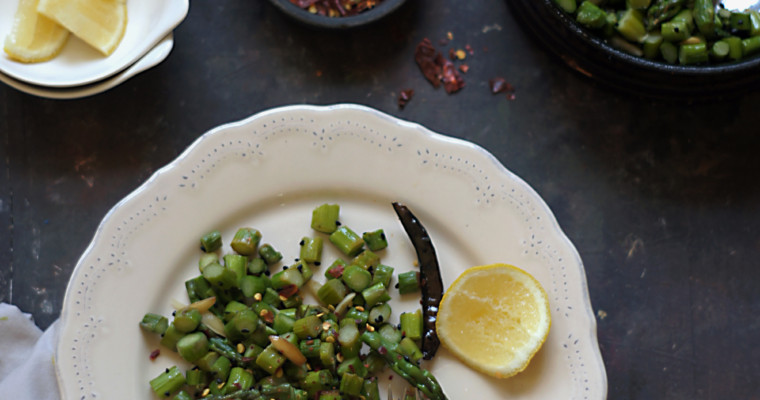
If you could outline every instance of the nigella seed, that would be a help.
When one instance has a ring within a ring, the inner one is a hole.
[[[304,239],[303,241],[302,239],[299,243],[300,246],[303,246],[305,243]]]
[[[241,329],[241,333],[249,333],[250,331],[250,330],[246,328],[242,328],[244,329]]]
[[[377,317],[376,316],[375,322],[378,323],[382,323],[384,319],[382,315],[381,315]]]
[[[287,266],[283,266],[283,270],[286,270],[290,267]]]
[[[297,268],[300,271],[298,272],[303,272],[303,265],[301,264],[299,264]]]
[[[336,226],[341,226],[342,225],[340,221],[336,221]]]
[[[321,264],[321,262],[319,261],[315,261],[314,264],[316,266],[320,266]]]

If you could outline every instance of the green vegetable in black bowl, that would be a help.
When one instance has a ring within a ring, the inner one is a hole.
[[[676,64],[689,65],[737,61],[760,52],[760,10],[730,10],[722,3],[715,4],[712,0],[582,0],[579,5],[576,0],[554,0],[562,10],[572,15],[579,24],[599,34],[613,46],[635,56]]]
[[[760,0],[725,0],[714,8],[712,36],[703,34],[699,27],[709,32],[709,9],[700,4],[700,12],[696,13],[697,0],[644,0],[590,0],[584,5],[584,0],[508,0],[516,21],[536,40],[540,42],[570,67],[584,76],[621,91],[648,97],[694,101],[712,101],[755,89],[760,81],[760,54],[754,46],[758,36],[753,36],[751,27],[754,11],[760,10]],[[683,34],[681,24],[686,25],[689,35],[683,40],[674,39]],[[747,25],[745,16],[749,17],[750,30],[733,28]],[[690,10],[691,20],[686,14],[683,10]],[[733,15],[733,26],[729,14]]]

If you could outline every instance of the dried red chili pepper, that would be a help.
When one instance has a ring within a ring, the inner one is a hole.
[[[405,205],[394,202],[392,204],[403,227],[410,239],[416,252],[420,268],[421,292],[421,299],[423,318],[423,332],[420,349],[423,353],[423,358],[429,360],[434,356],[440,344],[435,327],[439,305],[444,293],[444,289],[440,270],[435,250],[431,238],[422,224],[412,212]]]

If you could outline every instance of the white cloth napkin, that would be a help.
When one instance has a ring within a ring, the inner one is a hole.
[[[58,321],[55,322],[43,333],[34,323],[30,315],[23,313],[15,306],[0,302],[0,399],[10,399],[59,400],[59,394],[54,365],[54,355],[56,342]]]

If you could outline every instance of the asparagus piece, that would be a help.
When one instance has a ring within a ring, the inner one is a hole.
[[[695,0],[694,5],[694,19],[698,30],[707,37],[713,36],[715,32],[715,7],[712,0]]]
[[[656,26],[665,21],[669,20],[679,12],[685,4],[687,0],[657,0],[647,11],[648,22],[650,26]]]
[[[176,346],[178,352],[182,358],[189,362],[194,362],[207,354],[209,347],[207,336],[201,332],[195,332],[184,336],[178,341]]]
[[[334,244],[338,249],[346,255],[352,257],[358,254],[364,246],[364,241],[358,234],[346,226],[341,226],[335,230],[329,237],[330,242]]]
[[[445,400],[446,397],[437,381],[428,371],[424,371],[416,365],[406,360],[397,350],[397,345],[386,341],[379,333],[375,332],[365,331],[361,337],[363,341],[384,358],[393,371],[408,381],[410,384],[418,389],[431,400]]]
[[[415,271],[411,271],[407,272],[398,274],[398,282],[396,286],[398,289],[400,294],[405,294],[412,293],[416,292],[420,290],[420,282],[419,273]]]
[[[605,26],[607,21],[606,17],[607,13],[589,0],[584,0],[578,8],[576,16],[576,21],[587,28],[594,29],[599,29]]]
[[[202,236],[200,241],[201,245],[201,250],[207,253],[213,252],[219,249],[222,245],[222,241],[221,232],[217,230],[214,230]]]
[[[679,63],[686,65],[691,64],[695,64],[707,62],[709,58],[709,54],[705,43],[700,43],[696,44],[685,44],[680,46],[679,51]]]
[[[414,312],[410,312],[402,313],[400,317],[400,321],[401,331],[403,336],[408,337],[414,340],[418,340],[422,338],[423,334],[423,327],[422,314],[420,309],[418,309]]]
[[[300,243],[300,251],[299,255],[301,260],[307,263],[317,264],[321,262],[322,253],[323,245],[323,241],[321,237],[316,237],[312,238],[308,237],[303,237]]]
[[[150,385],[152,389],[157,396],[166,398],[171,396],[171,394],[178,391],[186,382],[185,378],[181,371],[177,366],[173,366],[160,374],[160,375],[150,381]]]
[[[252,389],[241,390],[228,393],[224,394],[211,395],[203,397],[203,400],[263,400],[268,399],[262,395],[258,390],[251,388]]]
[[[262,235],[258,230],[251,228],[240,228],[234,236],[230,245],[237,253],[248,256],[252,256],[256,254],[257,248]]]
[[[378,251],[386,248],[388,244],[385,234],[383,229],[376,229],[378,230],[363,233],[362,238],[366,244],[370,251]]]
[[[368,287],[372,280],[372,274],[360,266],[354,265],[349,265],[344,271],[341,278],[346,285],[352,290],[356,292],[360,292]]]
[[[161,315],[153,313],[148,313],[147,312],[140,323],[140,326],[148,331],[162,335],[166,332],[169,324],[167,318]]]
[[[260,246],[258,250],[258,253],[262,260],[268,265],[274,264],[282,259],[283,257],[282,253],[276,250],[272,245],[267,243]]]
[[[315,208],[312,213],[311,226],[313,230],[329,234],[335,232],[338,226],[338,220],[340,207],[336,204],[331,205],[329,204],[324,204]]]

